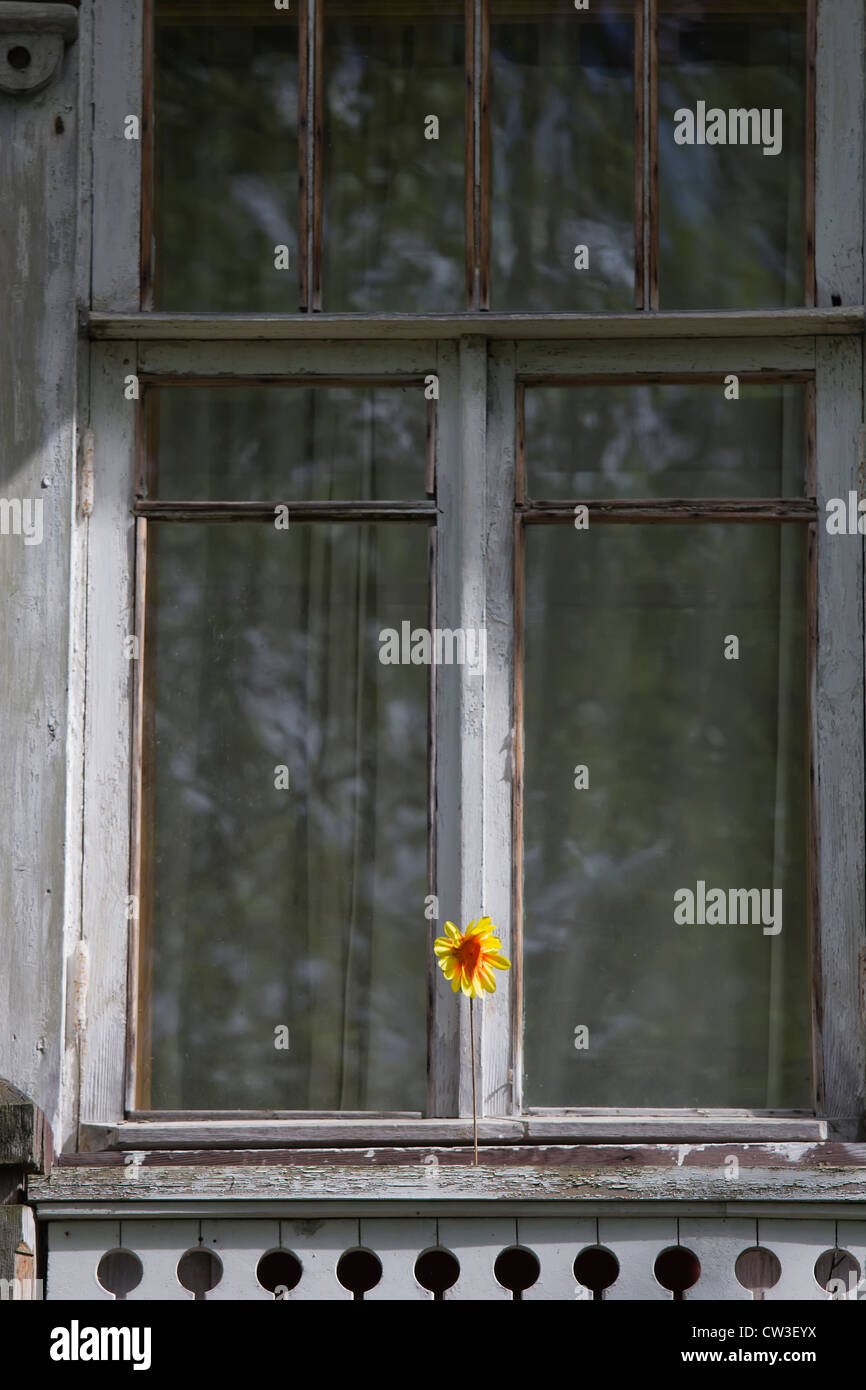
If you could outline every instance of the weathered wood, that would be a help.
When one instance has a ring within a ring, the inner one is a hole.
[[[36,1231],[34,1213],[29,1206],[14,1204],[0,1204],[0,1281],[15,1281],[6,1296],[14,1300],[30,1301],[41,1298],[41,1288],[36,1279]]]
[[[681,373],[696,374],[698,378],[715,375],[721,391],[726,374],[735,373],[741,377],[773,380],[777,372],[808,373],[814,372],[816,339],[812,337],[734,338],[708,336],[702,339],[634,340],[579,342],[526,340],[517,342],[517,368],[521,379],[570,377],[590,380],[597,376],[639,378],[643,376],[674,377]]]
[[[281,1246],[280,1222],[276,1221],[257,1222],[248,1220],[224,1221],[204,1220],[202,1224],[200,1238],[202,1249],[213,1251],[223,1266],[222,1276],[217,1284],[208,1295],[208,1301],[273,1301],[273,1294],[262,1287],[256,1276],[257,1262],[264,1252]],[[127,1225],[128,1238],[134,1240],[135,1228]],[[327,1241],[321,1253],[326,1258],[327,1247],[333,1248],[333,1241]],[[286,1243],[292,1249],[294,1243],[289,1239]]]
[[[860,0],[834,0],[818,5],[816,69],[816,198],[815,262],[818,306],[863,303],[863,189],[864,27],[864,8]]]
[[[742,1252],[755,1243],[757,1236],[757,1221],[742,1217],[724,1220],[687,1217],[678,1222],[677,1241],[693,1253],[699,1261],[701,1273],[697,1284],[684,1293],[684,1301],[697,1301],[722,1300],[726,1302],[751,1301],[751,1293],[737,1278],[736,1259],[731,1257],[734,1250]]]
[[[763,1291],[763,1301],[800,1302],[827,1300],[826,1291],[819,1286],[814,1276],[816,1256],[835,1245],[836,1237],[835,1223],[830,1220],[806,1220],[794,1223],[772,1219],[760,1219],[757,1224],[760,1244],[767,1247],[776,1255],[781,1267],[778,1280]]]
[[[82,1125],[81,1150],[179,1148],[260,1148],[315,1145],[332,1146],[387,1144],[401,1146],[414,1143],[464,1143],[472,1137],[471,1119],[377,1120],[349,1120],[337,1116],[326,1119],[281,1121],[273,1120],[197,1120],[190,1118],[158,1122],[136,1121]],[[518,1142],[572,1139],[588,1141],[640,1139],[645,1142],[698,1142],[741,1141],[747,1136],[780,1140],[820,1139],[826,1136],[824,1121],[808,1118],[716,1117],[709,1113],[680,1112],[679,1116],[643,1114],[628,1116],[529,1116],[523,1119],[485,1117],[479,1124],[479,1140]],[[466,1087],[470,1090],[471,1078],[466,1076]]]
[[[441,929],[436,915],[427,918],[427,903],[437,899],[438,829],[437,817],[438,791],[436,777],[438,741],[438,682],[436,668],[430,667],[427,673],[427,713],[426,762],[427,784],[426,809],[426,871],[425,920],[426,930],[425,953],[425,1034],[427,1085],[427,1110],[435,1115],[435,1095],[441,1071],[451,1076],[457,1066],[453,1054],[443,1058],[437,1046],[437,999],[441,1009],[442,997],[439,991],[438,964],[434,948],[436,939]],[[438,628],[439,535],[435,525],[428,530],[427,574],[428,590],[428,626],[432,633]],[[428,471],[427,492],[436,493],[438,435],[436,431],[433,441],[432,478]]]
[[[86,39],[68,49],[58,73],[42,91],[0,97],[0,303],[3,307],[0,355],[0,495],[30,510],[30,539],[21,527],[0,537],[0,726],[4,734],[3,789],[0,825],[0,1070],[44,1111],[52,1128],[59,1133],[63,1022],[64,845],[67,828],[68,689],[70,638],[68,601],[74,482],[77,342],[74,307],[81,286],[76,282],[78,145],[77,87],[79,64],[86,64]],[[29,24],[39,15],[39,7],[26,6]],[[65,23],[68,16],[59,9],[50,17]]]
[[[811,1082],[812,1103],[817,1112],[823,1109],[825,1090],[822,1028],[823,1002],[821,975],[821,919],[818,772],[817,705],[818,599],[818,524],[809,527],[807,547],[806,600],[807,634],[807,699],[809,775],[807,810],[806,880],[807,885],[808,935],[808,970]],[[814,451],[810,460],[810,492],[817,493],[817,457]]]
[[[465,275],[466,303],[468,308],[478,308],[476,273],[477,257],[476,174],[475,114],[476,107],[475,88],[475,18],[476,0],[464,0],[465,62],[464,141],[464,214],[465,236]]]
[[[0,11],[0,33],[13,33],[28,32],[61,34],[69,43],[75,38],[78,26],[78,16],[76,12],[78,0],[67,0],[66,4],[51,0],[47,3],[36,3],[32,0],[5,0]]]
[[[312,205],[308,219],[310,224],[311,292],[308,308],[318,313],[322,309],[323,217],[324,183],[323,86],[323,24],[324,0],[305,0],[307,8],[309,67],[308,79],[309,87],[308,113],[313,137],[308,169],[312,182]]]
[[[155,499],[142,499],[135,502],[133,509],[136,516],[159,520],[202,522],[258,521],[273,524],[276,505],[286,505],[289,509],[290,523],[316,520],[341,521],[385,521],[389,520],[430,522],[436,520],[436,506],[434,502],[420,501],[416,503],[384,502],[326,502],[304,501],[294,502],[277,499],[269,501],[233,502],[162,501]]]
[[[636,1217],[619,1220],[603,1218],[598,1221],[598,1243],[610,1251],[618,1261],[619,1269],[615,1283],[605,1291],[605,1299],[612,1301],[638,1300],[659,1302],[670,1301],[671,1293],[662,1287],[654,1275],[655,1260],[662,1249],[677,1243],[677,1218],[654,1213],[650,1219]]]
[[[833,308],[653,313],[555,313],[542,316],[526,313],[495,313],[448,315],[321,313],[317,315],[125,313],[97,309],[88,316],[88,329],[93,339],[204,341],[263,341],[365,339],[381,340],[479,337],[583,340],[695,338],[759,338],[812,335],[864,334],[863,305]]]
[[[437,435],[436,426],[437,413],[435,399],[427,401],[426,432],[425,471],[425,493],[431,498],[435,496],[436,482]]]
[[[648,0],[648,11],[646,21],[648,32],[649,65],[647,82],[648,100],[648,165],[646,179],[648,218],[646,237],[649,264],[648,275],[648,306],[651,311],[657,311],[659,307],[660,218],[659,211],[659,109],[658,0]]]
[[[592,387],[610,385],[663,385],[667,384],[696,385],[721,385],[721,371],[636,371],[629,372],[625,381],[623,372],[596,372],[520,374],[519,383],[521,387],[555,386],[571,386]],[[768,367],[759,371],[741,371],[736,374],[740,385],[809,384],[815,377],[811,371],[786,371]]]
[[[87,1121],[111,1120],[123,1113],[126,1026],[127,948],[128,918],[132,743],[132,698],[138,659],[126,640],[134,635],[135,519],[129,514],[135,475],[135,408],[124,396],[124,375],[137,370],[133,346],[107,345],[93,354],[91,406],[96,448],[94,509],[88,523],[87,637],[88,645],[85,746],[84,857],[82,932],[90,951],[81,1069],[81,1117]]]
[[[628,1168],[631,1172],[643,1168],[681,1168],[722,1169],[733,1158],[740,1168],[787,1168],[794,1166],[807,1174],[815,1168],[862,1169],[866,1166],[866,1145],[825,1141],[744,1142],[658,1143],[596,1143],[571,1140],[559,1143],[520,1143],[482,1142],[478,1150],[481,1165],[491,1167],[523,1167]],[[471,1144],[446,1144],[436,1141],[422,1146],[408,1144],[347,1147],[252,1149],[167,1149],[135,1151],[135,1166],[152,1167],[215,1168],[281,1166],[389,1167],[422,1164],[430,1170],[438,1163],[460,1167],[473,1161]],[[91,1169],[130,1166],[130,1150],[103,1150],[91,1153],[73,1152],[59,1155],[51,1174],[66,1167]]]
[[[42,1111],[8,1083],[0,1081],[0,1167],[18,1168],[24,1172],[41,1172],[50,1169],[53,1153],[53,1139],[50,1127]]]
[[[523,918],[524,896],[523,869],[524,725],[525,580],[525,535],[521,504],[514,511],[512,526],[513,580],[512,599],[513,618],[512,693],[511,775],[512,779],[511,886],[511,936],[515,973],[510,983],[513,1072],[512,1083],[513,1108],[518,1115],[523,1110],[523,1028],[524,1006],[523,976],[524,926]],[[518,439],[519,449],[516,464],[516,494],[523,496],[525,481],[525,440],[524,401],[522,395],[519,401]]]
[[[567,1212],[575,1203],[695,1203],[697,1215],[711,1215],[710,1203],[718,1204],[722,1212],[743,1209],[754,1203],[789,1204],[803,1216],[818,1216],[815,1204],[863,1204],[866,1188],[862,1167],[780,1165],[777,1159],[728,1179],[721,1154],[718,1167],[608,1167],[530,1166],[500,1169],[483,1164],[475,1169],[468,1151],[463,1166],[440,1164],[431,1178],[431,1164],[384,1167],[269,1165],[227,1168],[151,1166],[55,1169],[50,1179],[35,1179],[30,1188],[39,1218],[120,1212],[129,1217],[161,1209],[175,1214],[208,1210],[207,1204],[229,1203],[233,1213],[246,1216],[251,1210],[290,1211],[297,1202],[315,1202],[344,1211],[354,1202],[408,1202],[418,1211],[453,1204],[513,1203],[528,1216],[534,1205],[562,1204]]]
[[[94,7],[94,72],[98,75],[94,85],[92,152],[93,245],[91,306],[93,310],[133,313],[141,303],[140,271],[142,139],[125,139],[125,118],[135,116],[141,123],[144,116],[142,82],[143,0],[126,0],[124,4],[98,5]]]
[[[816,65],[817,53],[817,10],[818,0],[806,0],[806,78],[805,101],[805,241],[805,304],[813,308],[817,303],[815,240],[816,226],[816,153],[817,119]]]
[[[419,1253],[439,1244],[435,1220],[386,1220],[364,1220],[360,1222],[359,1243],[362,1247],[374,1250],[382,1265],[382,1277],[378,1284],[364,1296],[366,1301],[382,1301],[392,1299],[404,1301],[433,1301],[433,1294],[420,1286],[414,1276],[414,1269]]]
[[[432,697],[435,709],[434,760],[431,771],[435,813],[435,879],[432,891],[438,898],[439,915],[432,920],[428,937],[442,934],[446,920],[453,920],[459,913],[459,888],[461,868],[459,830],[460,808],[457,778],[459,763],[459,707],[455,680],[445,680],[442,670],[435,670]],[[429,990],[427,1115],[453,1116],[457,1113],[460,1058],[457,1004],[437,967],[428,977]],[[453,465],[460,456],[461,443],[459,409],[460,389],[459,361],[454,344],[438,344],[436,371],[439,381],[437,441],[437,505],[446,517],[459,516],[459,476]],[[435,609],[437,627],[459,627],[454,611],[459,585],[460,552],[456,549],[457,532],[449,530],[445,535],[436,534]],[[419,921],[425,909],[418,904]]]
[[[359,388],[372,388],[425,387],[425,378],[417,374],[407,375],[385,374],[321,375],[317,373],[313,382],[310,374],[261,374],[207,375],[189,371],[170,375],[148,372],[139,373],[140,386],[157,386],[160,390],[195,387],[227,389],[234,387],[241,389],[262,386],[308,387],[313,384],[320,388],[351,386]],[[428,406],[434,405],[434,401],[427,401]]]
[[[521,1295],[524,1301],[572,1300],[581,1292],[574,1270],[576,1252],[582,1247],[595,1245],[598,1238],[598,1224],[595,1218],[584,1216],[581,1211],[581,1216],[570,1220],[565,1228],[544,1218],[518,1215],[515,1221],[517,1245],[530,1248],[540,1261],[539,1279]]]
[[[459,344],[459,412],[460,462],[451,492],[450,516],[443,507],[443,541],[446,545],[449,532],[454,536],[455,571],[450,578],[452,623],[442,618],[442,627],[456,626],[465,631],[486,631],[485,496],[487,405],[487,346],[484,340],[465,338]],[[463,665],[454,674],[440,667],[443,685],[454,685],[459,711],[456,758],[459,813],[453,830],[459,835],[460,890],[455,903],[459,930],[487,912],[483,871],[486,848],[487,808],[485,794],[486,763],[483,736],[486,708],[487,660],[481,673]],[[463,1116],[473,1114],[473,1070],[470,1045],[470,1003],[459,993],[448,1001],[458,1008],[461,1058],[457,1114]],[[475,1005],[479,1054],[484,1047],[487,1017],[481,1001]],[[438,984],[444,992],[444,978]]]
[[[646,0],[634,0],[634,63],[633,72],[634,94],[634,297],[636,310],[644,310],[649,307],[645,300],[647,277],[646,211],[647,207],[646,186],[647,151],[646,147],[647,129],[646,113],[647,105],[647,69],[648,55],[645,19]]]
[[[148,521],[140,516],[135,527],[134,633],[141,658],[133,663],[130,834],[129,862],[130,870],[130,895],[139,908],[130,921],[127,961],[127,1015],[125,1061],[125,1106],[132,1109],[139,1101],[139,1072],[146,1070],[150,1055],[150,993],[149,948],[151,936],[152,861],[144,846],[151,848],[151,826],[145,824],[144,777],[153,775],[150,766],[145,767],[145,727],[152,722],[146,700],[145,668],[153,669],[146,646],[147,572]],[[148,745],[147,755],[154,750]]]
[[[222,384],[244,377],[271,380],[283,378],[300,383],[311,378],[321,380],[353,378],[363,381],[368,377],[389,378],[399,385],[406,379],[422,378],[436,370],[436,342],[406,341],[394,343],[343,342],[227,343],[178,342],[141,344],[139,361],[143,376],[152,382],[164,376],[177,380],[190,375]]]
[[[152,311],[154,296],[154,204],[155,196],[154,173],[154,0],[142,0],[141,76],[141,215],[140,250],[140,307],[142,311]]]
[[[477,30],[478,100],[475,123],[478,157],[477,177],[478,221],[478,298],[476,308],[489,311],[491,299],[491,186],[492,166],[490,115],[491,77],[490,64],[490,0],[477,0],[476,7]]]
[[[443,1217],[438,1224],[439,1243],[455,1255],[459,1265],[459,1273],[456,1282],[442,1294],[443,1301],[510,1301],[511,1295],[495,1278],[494,1263],[499,1252],[514,1243],[516,1231],[514,1221],[497,1214],[491,1214],[483,1218],[467,1219]]]
[[[823,1062],[822,1112],[834,1122],[843,1138],[861,1137],[866,1111],[866,1015],[863,992],[866,946],[864,864],[864,677],[863,650],[864,574],[862,536],[830,536],[822,523],[818,537],[818,633],[814,737],[816,756],[819,856],[818,889],[820,906],[817,1019]],[[858,434],[861,421],[861,345],[820,343],[818,350],[817,401],[817,485],[819,514],[824,515],[828,498],[845,498],[857,485]]]
[[[80,1149],[88,1151],[116,1148],[125,1150],[150,1149],[155,1145],[173,1148],[267,1148],[286,1144],[335,1146],[351,1144],[458,1143],[472,1141],[471,1107],[468,1119],[374,1120],[353,1121],[336,1118],[305,1121],[173,1121],[157,1123],[123,1121],[116,1124],[82,1126]],[[479,1138],[487,1141],[518,1140],[524,1137],[519,1120],[492,1119],[479,1122]]]
[[[299,0],[298,15],[298,212],[297,239],[299,262],[299,310],[305,312],[309,309],[310,299],[312,234],[310,218],[313,183],[312,152],[313,142],[309,135],[315,120],[311,108],[310,75],[309,0]]]
[[[586,506],[591,520],[613,523],[644,522],[713,522],[728,521],[761,523],[784,522],[807,524],[815,519],[817,513],[816,504],[808,499],[672,499],[637,500],[529,502],[520,508],[520,514],[526,523],[574,524],[575,517],[574,508],[578,505]]]
[[[513,1112],[515,1064],[512,1036],[512,987],[519,965],[513,946],[512,901],[512,867],[513,711],[512,686],[514,611],[513,509],[515,486],[515,393],[513,344],[494,344],[488,358],[488,426],[486,456],[485,511],[486,560],[485,579],[485,624],[487,632],[487,662],[483,732],[485,769],[484,812],[483,906],[497,928],[504,954],[512,963],[512,970],[496,973],[496,992],[485,997],[482,1008],[481,1086],[483,1110],[488,1116]]]

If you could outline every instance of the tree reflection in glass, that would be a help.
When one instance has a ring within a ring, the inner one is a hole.
[[[659,200],[660,208],[659,299],[662,310],[793,307],[805,303],[806,275],[805,176],[806,0],[762,0],[751,8],[736,0],[661,0],[659,20]],[[675,113],[684,108],[696,113],[700,101],[708,110],[782,111],[782,149],[776,154],[763,154],[763,144],[676,144]]]

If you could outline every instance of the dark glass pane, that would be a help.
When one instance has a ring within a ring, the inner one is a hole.
[[[804,497],[806,476],[805,387],[800,384],[740,384],[740,400],[727,400],[721,375],[715,384],[632,384],[579,387],[530,387],[525,392],[526,493],[535,500],[772,497]]]
[[[426,945],[424,932],[407,925],[426,893],[427,757],[427,667],[379,664],[380,628],[427,625],[427,530],[424,526],[316,523],[279,533],[266,524],[161,523],[149,528],[148,687],[156,707],[147,766],[146,835],[152,839],[152,1104],[153,1108],[423,1109],[426,1083]],[[278,767],[288,768],[289,789],[275,786]]]
[[[810,1106],[807,957],[806,529],[796,525],[591,525],[588,531],[533,525],[526,527],[525,762],[525,861],[526,1095],[532,1106],[806,1107]],[[698,899],[700,881],[709,890],[780,889],[782,930],[772,935],[776,901],[770,892],[761,921],[735,925],[677,923],[675,893],[686,888]],[[724,659],[725,638],[739,636],[739,660]],[[577,766],[588,767],[589,789],[575,789]]]
[[[465,309],[464,136],[464,4],[415,2],[396,6],[381,0],[347,3],[343,0],[324,0],[324,178],[323,305],[331,311],[450,311]],[[438,139],[426,138],[428,116],[438,119]]]
[[[630,309],[634,302],[634,33],[632,5],[595,0],[588,12],[577,12],[570,0],[534,6],[517,0],[491,0],[491,306],[499,310],[530,311]],[[577,246],[588,247],[588,269],[575,269]]]
[[[805,138],[806,0],[761,0],[750,8],[735,0],[712,0],[691,4],[665,0],[659,19],[659,110],[660,306],[664,309],[725,309],[803,305],[805,298]],[[693,143],[677,143],[676,131],[682,140],[693,137]]]
[[[152,457],[158,460],[154,494],[165,500],[397,500],[424,496],[427,406],[422,387],[177,387],[153,390]]]
[[[157,2],[155,25],[155,186],[154,209],[155,261],[154,306],[189,311],[297,311],[299,302],[298,245],[298,19],[261,2],[217,8],[201,5],[197,21],[193,7],[175,0]],[[277,246],[289,248],[289,270],[275,267]]]

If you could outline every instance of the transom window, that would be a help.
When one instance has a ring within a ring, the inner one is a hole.
[[[808,0],[764,0],[754,7],[735,0],[597,0],[577,11],[572,0],[485,1],[296,0],[289,14],[267,0],[199,4],[186,0],[155,0],[153,115],[155,179],[144,186],[144,307],[208,311],[455,312],[471,308],[527,312],[770,307],[814,303],[814,158],[807,112],[813,107]]]

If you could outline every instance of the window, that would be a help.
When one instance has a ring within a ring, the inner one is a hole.
[[[863,542],[827,532],[827,503],[856,489],[857,432],[862,418],[863,222],[839,210],[838,189],[863,173],[838,131],[861,143],[862,76],[846,65],[853,9],[805,0],[600,0],[589,7],[483,0],[451,5],[303,0],[286,12],[260,0],[154,0],[146,6],[140,234],[113,241],[104,217],[93,277],[91,417],[115,468],[89,529],[88,682],[105,720],[87,729],[83,909],[100,962],[99,1005],[81,1069],[81,1121],[145,1126],[156,1148],[183,1122],[195,1142],[253,1144],[267,1122],[281,1143],[464,1140],[471,1108],[468,1013],[434,968],[431,943],[445,922],[491,915],[514,965],[477,1012],[482,1140],[822,1137],[826,1123],[853,1132],[864,1109],[859,968],[863,942]],[[95,147],[96,192],[131,175],[107,136]],[[442,634],[485,659],[427,659],[417,633]],[[105,55],[123,53],[123,25],[106,16]],[[134,635],[132,675],[115,634]]]
[[[426,1084],[425,945],[423,935],[404,931],[406,904],[422,902],[428,890],[428,668],[380,664],[380,630],[429,627],[432,504],[426,500],[428,407],[420,379],[411,385],[158,386],[147,389],[149,496],[139,507],[148,574],[143,633],[143,676],[142,963],[153,989],[143,1000],[139,1094],[142,1109],[423,1110]]]
[[[774,307],[814,302],[812,84],[813,8],[806,0],[768,0],[752,8],[734,0],[598,0],[577,12],[572,0],[529,5],[513,0],[389,3],[384,0],[300,0],[289,15],[264,0],[201,6],[185,0],[155,0],[153,116],[156,180],[145,183],[143,305],[164,309],[430,313],[474,308],[531,312]]]
[[[810,524],[806,447],[811,390],[801,383],[740,383],[740,401],[728,401],[718,383],[671,382],[524,387],[526,499],[520,502],[525,578],[522,697],[524,730],[523,899],[527,1102],[538,1105],[727,1106],[798,1109],[811,1104],[808,1014],[809,904],[808,572]],[[725,894],[689,923],[674,907],[679,892]],[[763,913],[739,911],[740,892],[764,885]],[[575,503],[597,498],[587,509],[587,530],[575,529]],[[576,1058],[575,1027],[585,1026],[586,1057]],[[725,514],[725,497],[738,498],[734,512]],[[711,1007],[725,1022],[708,1028]]]

